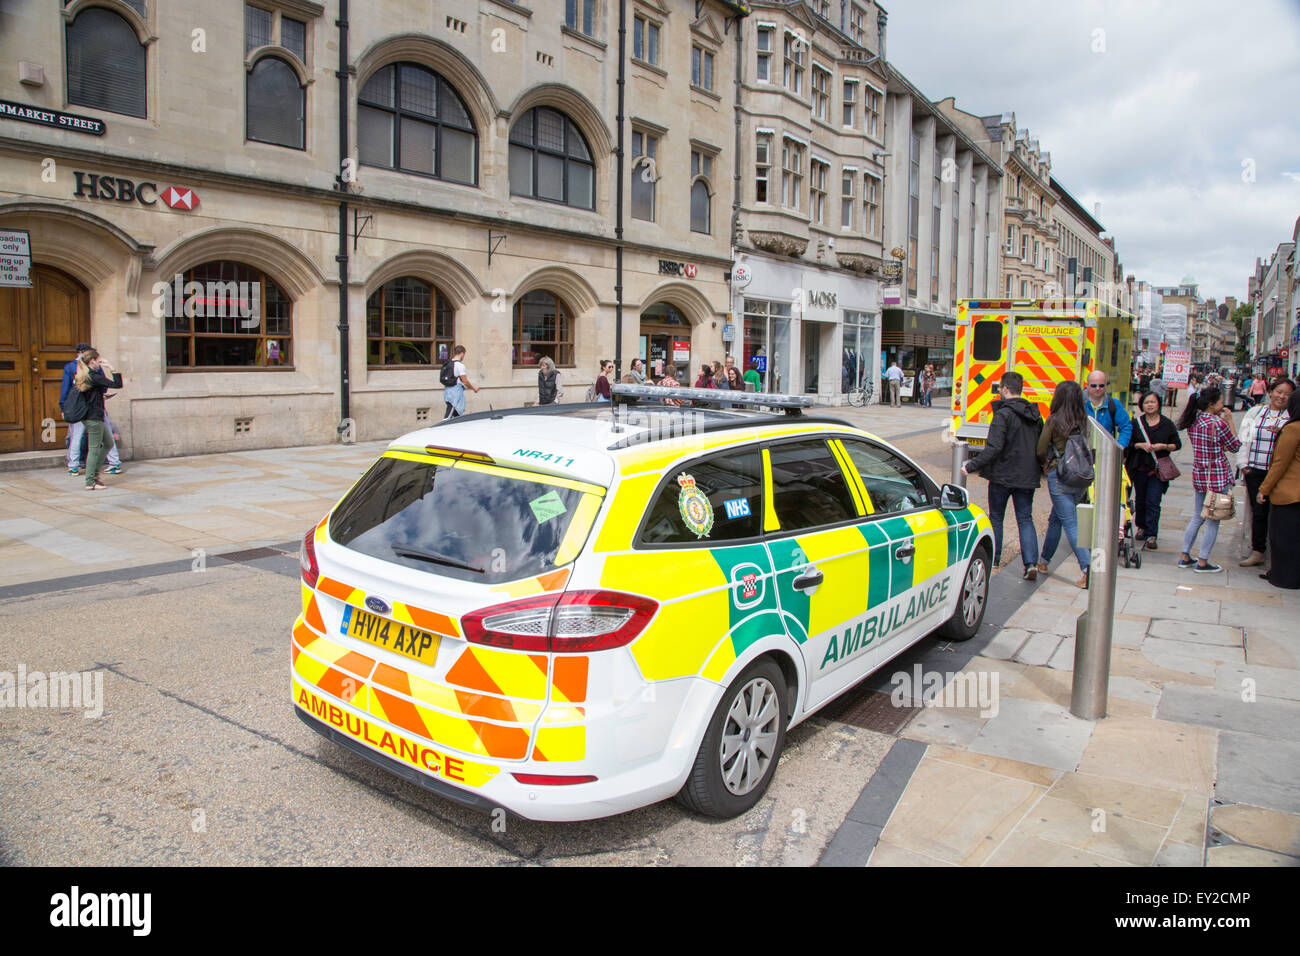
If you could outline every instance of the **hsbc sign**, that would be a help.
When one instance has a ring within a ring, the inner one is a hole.
[[[117,201],[121,203],[138,203],[147,206],[154,206],[160,198],[169,208],[187,211],[194,209],[199,203],[198,195],[192,188],[172,186],[160,191],[155,183],[147,181],[136,181],[120,177],[114,177],[74,170],[75,184],[74,197]]]
[[[695,263],[690,263],[659,259],[659,274],[664,275],[676,275],[693,279],[697,277],[698,271],[698,267]]]

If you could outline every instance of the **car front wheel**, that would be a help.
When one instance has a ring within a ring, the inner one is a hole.
[[[750,665],[728,686],[711,719],[690,774],[678,797],[679,802],[694,811],[708,816],[729,818],[741,815],[753,807],[763,796],[773,776],[782,749],[789,716],[787,709],[787,687],[783,673],[774,661],[764,657]]]
[[[938,635],[950,641],[957,642],[968,640],[976,634],[982,622],[987,603],[989,582],[989,557],[982,548],[976,550],[968,566],[958,597],[957,605],[951,618],[939,629]]]

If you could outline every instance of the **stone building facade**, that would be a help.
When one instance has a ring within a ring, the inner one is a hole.
[[[746,6],[720,0],[629,0],[622,63],[616,3],[525,4],[496,0],[465,4],[372,0],[340,28],[340,0],[262,0],[236,5],[150,0],[15,0],[0,10],[0,61],[16,65],[0,82],[0,228],[30,241],[30,288],[0,287],[0,451],[59,447],[58,378],[77,341],[89,340],[122,371],[126,386],[110,405],[128,456],[148,457],[261,447],[392,437],[443,416],[438,367],[457,342],[469,349],[470,411],[536,401],[537,361],[549,355],[561,369],[567,401],[579,398],[621,341],[623,365],[667,343],[692,358],[721,358],[730,298],[735,46]],[[619,74],[626,83],[623,132],[623,236],[617,236]],[[345,87],[341,92],[339,52],[346,42]]]

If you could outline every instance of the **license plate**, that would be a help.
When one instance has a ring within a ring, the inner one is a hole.
[[[986,440],[979,438],[969,438],[964,440],[971,446],[982,446],[986,444]]]
[[[435,662],[439,641],[438,636],[402,623],[379,617],[367,611],[349,605],[345,607],[340,629],[341,633],[408,657],[430,666]]]

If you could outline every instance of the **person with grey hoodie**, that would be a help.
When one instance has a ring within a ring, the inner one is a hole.
[[[1032,510],[1033,496],[1040,484],[1041,473],[1035,451],[1043,424],[1039,408],[1022,397],[1023,376],[1013,371],[1004,374],[1000,382],[1001,400],[996,404],[985,447],[962,467],[965,474],[980,472],[988,482],[989,518],[993,525],[994,547],[993,567],[1000,563],[1005,513],[1008,499],[1013,500],[1020,541],[1024,580],[1034,581],[1037,575],[1038,545]]]

